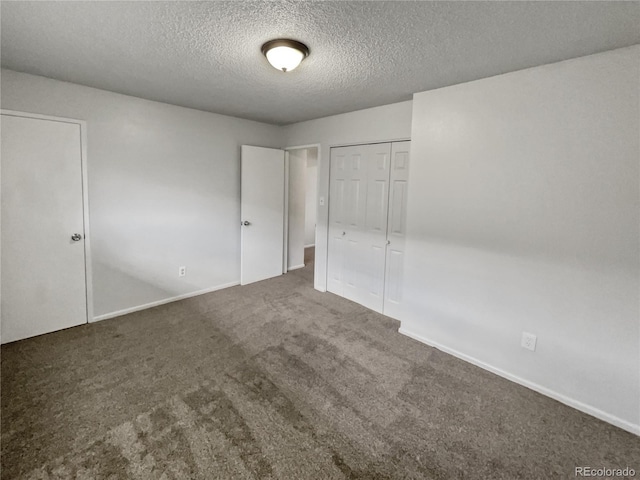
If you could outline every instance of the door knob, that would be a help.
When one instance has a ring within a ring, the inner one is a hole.
[[[82,235],[78,233],[74,233],[71,237],[71,240],[75,242],[80,241],[82,239]]]
[[[342,233],[343,236],[347,234],[346,233],[344,230]]]
[[[250,225],[250,222],[249,221],[245,221],[241,223],[241,225],[248,226]]]

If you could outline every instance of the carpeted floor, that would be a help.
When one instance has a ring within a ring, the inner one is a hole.
[[[163,479],[237,479],[266,478],[291,479],[520,479],[574,478],[574,467],[631,467],[640,472],[640,439],[628,433],[397,333],[398,323],[341,298],[311,289],[312,265],[272,280],[228,289],[122,317],[10,344],[2,348],[2,478]]]
[[[315,247],[308,247],[304,249],[304,262],[306,266],[308,264],[315,261]]]

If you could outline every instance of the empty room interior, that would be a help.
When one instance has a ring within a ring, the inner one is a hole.
[[[640,472],[640,1],[477,2],[317,1],[0,1],[1,213],[1,479],[467,479],[634,478]]]

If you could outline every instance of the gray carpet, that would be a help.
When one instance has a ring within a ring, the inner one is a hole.
[[[10,344],[2,348],[2,479],[39,479],[70,478],[93,479],[246,479],[265,478],[294,479],[500,479],[574,478],[574,466],[630,466],[640,471],[640,439],[630,434],[397,333],[398,323],[336,296],[311,289],[312,265],[281,277],[244,287],[236,287],[113,319]]]
[[[306,266],[308,264],[315,261],[315,247],[308,247],[304,249],[304,262]]]

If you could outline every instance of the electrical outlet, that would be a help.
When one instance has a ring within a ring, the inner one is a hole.
[[[178,275],[179,277],[183,277],[186,276],[186,266],[182,266],[178,268],[180,269],[179,270]]]
[[[522,333],[521,345],[522,347],[535,352],[537,338],[534,334],[526,332]]]

